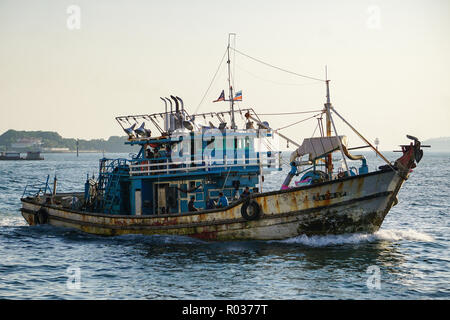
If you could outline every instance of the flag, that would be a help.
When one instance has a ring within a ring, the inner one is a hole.
[[[233,100],[234,101],[242,101],[242,92],[241,90],[237,92]]]
[[[225,100],[225,94],[223,89],[218,99],[212,102],[226,101]]]

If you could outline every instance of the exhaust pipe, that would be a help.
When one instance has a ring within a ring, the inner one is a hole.
[[[177,99],[172,95],[169,97],[172,98],[175,102],[176,108],[175,112],[176,110],[176,113],[179,113],[179,104]]]
[[[180,97],[176,96],[176,100],[177,98],[180,102],[181,106],[181,112],[183,122],[185,120],[184,115],[184,105],[183,101]]]
[[[160,98],[165,104],[165,111],[164,126],[164,131],[168,132],[167,118],[168,120],[167,110],[168,112],[167,106],[167,102],[164,98],[160,97]]]
[[[176,99],[180,101],[181,105],[181,110],[184,111],[184,105],[183,101],[180,97],[176,96]]]
[[[172,131],[174,126],[173,121],[173,107],[172,100],[168,99],[170,98],[165,97],[164,99],[168,101],[170,105],[170,114],[168,118],[168,131]]]

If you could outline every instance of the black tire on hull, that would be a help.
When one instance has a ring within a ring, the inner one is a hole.
[[[256,220],[260,217],[261,211],[261,209],[258,203],[254,200],[252,200],[244,202],[241,208],[241,214],[243,218],[250,221],[252,220]]]
[[[48,215],[49,217],[47,210],[43,208],[40,208],[38,212],[35,215],[35,220],[36,224],[46,224],[48,221]]]

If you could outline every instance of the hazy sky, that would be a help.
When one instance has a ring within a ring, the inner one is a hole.
[[[120,115],[160,112],[165,108],[159,97],[174,94],[182,97],[190,113],[196,110],[226,48],[228,33],[237,33],[236,49],[286,69],[320,78],[324,78],[324,66],[328,65],[332,102],[336,109],[370,140],[380,139],[382,149],[392,149],[398,144],[406,142],[405,134],[409,133],[423,139],[450,135],[450,0],[394,1],[390,0],[320,1],[233,1],[190,1],[48,0],[0,0],[0,134],[8,129],[57,131],[66,138],[98,138],[124,134],[113,118]],[[259,113],[298,111],[320,109],[325,101],[324,84],[282,73],[235,54],[235,89],[243,91],[242,108],[252,107]],[[199,111],[228,109],[228,103],[211,103],[226,87],[226,69],[225,63]],[[282,132],[299,141],[312,134],[315,124],[293,126]],[[69,30],[67,7],[74,4],[81,9],[80,29]],[[272,127],[278,128],[306,117],[293,116],[267,118]],[[348,132],[341,122],[336,120],[339,134]],[[355,136],[349,135],[350,143],[360,145]]]

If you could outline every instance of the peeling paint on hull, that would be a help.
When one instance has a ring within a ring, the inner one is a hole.
[[[180,214],[134,216],[126,215],[111,215],[76,211],[52,205],[44,205],[31,198],[22,199],[22,215],[31,226],[37,224],[36,213],[43,207],[48,213],[48,223],[55,226],[73,228],[89,233],[108,236],[128,234],[163,235],[184,235],[209,240],[272,240],[283,239],[303,235],[319,235],[361,232],[373,233],[379,229],[386,215],[394,203],[397,194],[404,180],[393,171],[388,170],[331,181],[316,185],[251,195],[252,200],[256,201],[261,209],[261,216],[258,220],[248,221],[241,216],[241,209],[244,201],[239,201],[224,209],[220,209]]]

